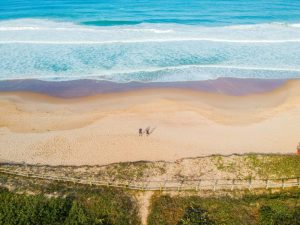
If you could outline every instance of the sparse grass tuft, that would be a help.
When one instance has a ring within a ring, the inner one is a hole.
[[[296,155],[271,155],[261,156],[253,155],[249,155],[245,157],[245,165],[249,167],[250,170],[256,171],[257,174],[262,178],[277,178],[292,177],[296,177],[300,176],[300,157]]]

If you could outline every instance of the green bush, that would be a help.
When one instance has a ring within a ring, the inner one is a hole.
[[[2,190],[0,193],[0,224],[42,224],[40,225],[48,224],[62,224],[67,217],[70,207],[70,203],[68,199],[60,199],[52,198],[48,199],[40,195],[36,196],[32,196],[18,195],[7,192]]]
[[[222,196],[216,197],[186,196],[176,196],[172,197],[168,195],[157,195],[152,198],[151,208],[148,219],[148,225],[178,225],[211,224],[234,225],[291,225],[300,225],[300,192],[297,188],[274,193],[256,194],[248,194],[242,197],[236,197]]]
[[[63,198],[63,197],[53,198],[55,197],[48,198],[42,195],[33,195],[15,194],[3,189],[0,189],[0,225],[13,225],[17,224],[32,225],[59,225],[63,224],[68,225],[86,225],[91,224],[96,225],[138,225],[139,223],[138,214],[134,204],[129,197],[120,192],[116,193],[107,189],[107,192],[83,194],[77,193],[77,196]]]
[[[199,207],[190,206],[192,207],[188,207],[185,209],[185,213],[178,224],[179,225],[212,225],[217,224],[211,220],[208,215],[208,211],[204,210]]]
[[[264,225],[299,225],[300,223],[300,207],[297,207],[294,211],[294,212],[283,205],[279,207],[262,206],[259,211],[260,219],[259,224]]]

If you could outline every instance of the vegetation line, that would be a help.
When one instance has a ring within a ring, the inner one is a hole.
[[[263,188],[267,189],[272,188],[300,187],[300,177],[285,178],[277,179],[209,179],[187,180],[183,180],[179,181],[177,180],[155,181],[125,181],[120,182],[112,180],[99,180],[89,179],[91,180],[84,179],[65,177],[46,175],[41,175],[33,173],[27,173],[18,171],[14,171],[4,168],[0,168],[0,173],[10,174],[12,175],[38,179],[51,180],[66,182],[71,182],[79,184],[86,184],[91,185],[112,187],[119,188],[124,188],[132,190],[149,191],[189,191],[194,190],[198,191],[203,190],[211,190],[215,191],[217,190],[252,189],[259,189]]]

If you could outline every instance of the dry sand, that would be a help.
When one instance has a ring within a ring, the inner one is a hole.
[[[26,92],[1,92],[0,97],[0,161],[7,161],[48,164],[55,165],[61,164],[70,165],[99,165],[117,162],[145,160],[164,160],[171,161],[187,157],[194,157],[213,154],[252,153],[295,153],[297,144],[300,139],[300,80],[293,80],[274,90],[264,93],[235,96],[213,93],[180,89],[164,88],[128,91],[120,93],[103,94],[87,97],[68,99],[51,97],[44,95]],[[138,129],[148,127],[155,128],[150,136],[138,137]]]

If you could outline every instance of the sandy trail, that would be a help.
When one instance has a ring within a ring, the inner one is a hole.
[[[51,164],[85,165],[104,164],[125,161],[152,160],[166,160],[170,161],[185,157],[194,157],[212,154],[223,154],[257,152],[262,153],[294,153],[296,145],[300,139],[300,81],[294,80],[270,92],[243,96],[231,96],[212,93],[179,89],[168,89],[164,88],[130,91],[121,93],[105,94],[87,97],[70,99],[56,98],[38,94],[17,92],[0,93],[0,160],[5,161]],[[138,129],[147,127],[156,128],[149,137],[138,137]]]

